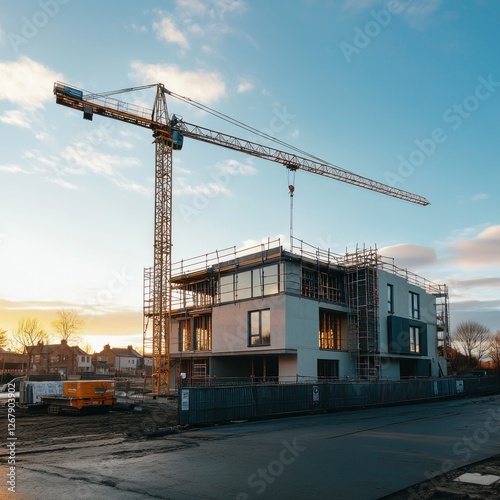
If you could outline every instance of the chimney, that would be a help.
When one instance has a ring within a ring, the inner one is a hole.
[[[127,350],[132,351],[133,348],[132,345],[128,345],[130,346],[127,346]]]

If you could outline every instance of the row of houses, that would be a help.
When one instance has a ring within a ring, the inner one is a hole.
[[[142,375],[148,363],[144,361],[143,356],[130,346],[126,348],[112,348],[108,343],[100,353],[89,354],[79,347],[69,345],[65,339],[58,344],[46,344],[42,342],[34,346],[28,346],[23,354],[0,350],[0,365],[1,373],[20,374],[28,373],[41,374],[57,373],[65,377],[81,374],[92,373],[99,375],[110,375],[119,376]]]

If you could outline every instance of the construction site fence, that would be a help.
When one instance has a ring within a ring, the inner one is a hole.
[[[412,403],[449,398],[477,396],[500,393],[500,377],[459,378],[413,379],[394,381],[349,381],[276,384],[269,383],[234,386],[181,386],[178,391],[179,425],[199,425],[317,412],[325,412],[368,407]]]

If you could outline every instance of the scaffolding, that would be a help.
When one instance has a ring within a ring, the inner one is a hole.
[[[440,287],[432,293],[436,298],[436,319],[437,341],[437,345],[438,357],[444,358],[446,365],[445,364],[446,374],[443,369],[439,364],[440,375],[444,376],[448,375],[448,368],[447,364],[448,352],[450,342],[449,303],[448,289],[446,285],[437,285]]]
[[[379,257],[376,249],[371,248],[357,249],[355,253],[346,254],[344,262],[346,273],[346,284],[349,309],[348,318],[348,350],[355,366],[358,378],[371,380],[379,378],[379,373],[381,360],[379,342],[379,322],[378,273],[377,273]]]
[[[144,268],[143,281],[143,291],[144,289],[143,297],[143,354],[146,356],[153,356],[153,339],[152,330],[150,327],[149,322],[154,313],[153,304],[153,267]]]

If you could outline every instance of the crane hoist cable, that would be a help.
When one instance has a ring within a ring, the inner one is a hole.
[[[290,251],[294,252],[293,251],[293,199],[295,191],[295,176],[297,168],[288,166],[287,169],[288,185],[290,201]]]
[[[192,99],[175,93],[166,89],[164,90],[171,96],[206,112],[222,120],[234,125],[260,137],[278,144],[305,156],[325,164],[330,165],[338,169],[345,170],[314,155],[287,143],[286,142],[266,133],[252,127],[242,122]]]

